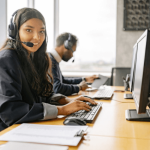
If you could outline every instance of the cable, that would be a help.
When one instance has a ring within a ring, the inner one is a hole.
[[[117,101],[121,103],[135,103],[133,102],[124,102],[117,100],[113,99],[111,100]]]

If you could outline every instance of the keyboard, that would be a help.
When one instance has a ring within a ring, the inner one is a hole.
[[[91,104],[90,102],[86,102],[86,104],[87,104],[93,108],[89,111],[81,110],[71,114],[72,115],[67,116],[66,119],[73,118],[71,117],[77,118],[81,118],[85,120],[83,121],[86,121],[88,123],[92,123],[92,122],[94,119],[96,115],[102,106],[102,103],[99,103],[96,105]]]
[[[108,89],[104,88],[105,89],[98,89],[98,91],[91,97],[93,98],[102,99],[100,98],[106,99],[110,99],[112,96],[114,92],[112,89]]]

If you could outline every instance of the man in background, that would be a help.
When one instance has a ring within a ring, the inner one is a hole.
[[[99,77],[95,75],[83,78],[68,78],[63,76],[59,66],[59,64],[62,60],[66,62],[73,57],[73,54],[76,50],[77,42],[78,40],[76,36],[71,34],[72,33],[64,33],[60,35],[59,35],[56,40],[56,47],[50,53],[50,57],[52,61],[52,71],[54,83],[53,85],[53,89],[55,93],[60,93],[67,96],[72,94],[77,93],[81,90],[83,91],[87,89],[88,87],[87,83],[85,82],[92,83],[94,80],[95,79]]]

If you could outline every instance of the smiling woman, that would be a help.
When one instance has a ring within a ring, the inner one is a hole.
[[[63,95],[59,94],[55,94],[52,92],[53,86],[53,80],[51,72],[51,61],[46,52],[47,46],[47,36],[46,29],[45,20],[43,16],[38,10],[30,8],[22,8],[15,12],[12,16],[9,26],[9,34],[10,38],[6,40],[3,47],[0,50],[0,131],[15,123],[23,123],[35,121],[39,120],[43,120],[52,119],[57,117],[57,115],[66,115],[70,114],[79,110],[83,110],[90,111],[90,106],[81,101],[88,101],[93,104],[97,104],[93,100],[83,97],[79,97],[75,99],[70,99]],[[28,46],[27,42],[33,43],[33,47]],[[63,106],[56,106],[53,104],[63,104]]]

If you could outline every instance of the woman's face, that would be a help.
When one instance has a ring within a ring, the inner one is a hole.
[[[22,43],[22,46],[27,50],[29,54],[32,52],[36,52],[41,46],[43,43],[45,39],[45,26],[41,20],[36,18],[31,18],[33,19],[30,19],[21,25],[19,32],[19,36],[21,41],[24,42],[30,42],[34,44],[34,46],[33,47],[29,47]]]

